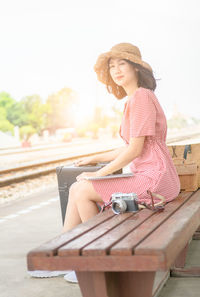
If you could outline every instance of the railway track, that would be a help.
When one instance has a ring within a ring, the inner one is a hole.
[[[36,161],[27,162],[13,167],[7,167],[0,169],[0,187],[8,186],[14,183],[19,183],[24,181],[28,179],[32,179],[52,173],[56,173],[55,172],[56,167],[71,163],[76,159],[87,156],[104,152],[112,150],[120,146],[121,142],[116,140],[108,145],[103,144],[99,142],[97,143],[93,143],[89,142],[78,144],[76,144],[80,146],[78,149],[79,152],[75,151],[75,149],[71,152],[60,156],[41,160],[36,162]],[[191,140],[200,137],[200,133],[190,133],[190,134],[171,137],[167,139],[167,145],[172,145],[177,142],[185,140]]]
[[[100,143],[91,143],[83,145],[77,149],[55,158],[50,158],[35,162],[36,161],[28,162],[24,163],[17,166],[11,167],[2,168],[0,171],[0,187],[8,186],[14,183],[18,183],[26,180],[35,178],[55,172],[57,166],[61,166],[62,165],[71,163],[75,160],[79,158],[88,156],[104,152],[110,151],[120,146],[120,142],[116,140],[111,143],[107,145]]]
[[[59,143],[55,145],[45,146],[26,149],[15,150],[2,153],[1,151],[0,154],[0,171],[4,169],[5,168],[15,167],[19,167],[25,163],[29,163],[34,166],[34,163],[41,162],[48,157],[50,159],[54,159],[72,152],[78,148],[87,146],[92,145],[92,144],[98,142],[94,140],[90,140],[86,139],[87,140],[79,141],[74,141],[70,143],[66,144],[63,144]]]
[[[53,144],[39,145],[28,148],[22,148],[18,147],[14,148],[10,148],[6,149],[2,148],[0,150],[0,157],[2,156],[13,155],[17,155],[30,153],[40,151],[48,151],[58,149],[62,149],[71,147],[75,145],[90,144],[91,142],[91,140],[87,140],[83,139],[83,140],[78,139],[69,143],[59,143]]]

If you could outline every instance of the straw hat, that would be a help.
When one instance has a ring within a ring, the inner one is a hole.
[[[94,69],[97,74],[98,80],[107,85],[108,67],[108,61],[111,57],[113,58],[117,58],[126,59],[137,64],[139,64],[152,72],[152,69],[150,65],[142,60],[142,57],[139,48],[129,43],[120,43],[112,47],[110,51],[102,54],[98,57],[97,61],[94,67]]]

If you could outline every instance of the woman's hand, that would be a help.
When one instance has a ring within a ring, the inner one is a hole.
[[[80,167],[78,166],[91,165],[95,165],[95,163],[93,159],[93,157],[87,157],[80,159],[75,162],[74,163],[75,166]]]
[[[79,181],[86,179],[88,177],[94,177],[98,176],[97,172],[84,172],[82,173],[76,177],[76,180]]]

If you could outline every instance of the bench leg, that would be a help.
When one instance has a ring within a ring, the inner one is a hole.
[[[152,297],[152,293],[155,275],[155,272],[120,272],[119,275],[119,285],[120,293],[119,297]]]
[[[145,297],[152,297],[152,292],[154,281],[155,276],[155,272],[76,272],[80,287],[81,291],[83,297]]]
[[[181,252],[177,258],[175,262],[173,267],[171,269],[171,276],[178,277],[199,277],[200,275],[200,267],[196,266],[197,267],[189,267],[185,268],[185,266],[186,258],[189,244],[189,242]]]
[[[174,265],[175,268],[184,268],[186,260],[187,253],[188,251],[189,243],[187,243],[187,244],[184,249],[183,249],[179,255],[176,259]]]
[[[200,225],[196,231],[193,236],[193,240],[200,240]]]

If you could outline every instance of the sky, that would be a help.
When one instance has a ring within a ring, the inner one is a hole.
[[[99,1],[93,0],[33,0],[0,0],[0,91],[8,92],[14,99],[18,100],[28,95],[39,94],[45,102],[49,94],[55,93],[64,87],[68,87],[76,91],[80,99],[76,116],[87,117],[95,105],[99,105],[108,110],[113,103],[119,106],[125,101],[117,102],[113,95],[108,94],[104,85],[97,81],[96,73],[92,70],[99,54],[108,51],[114,45],[121,42],[129,42],[139,47],[144,61],[148,62],[153,69],[155,77],[158,78],[156,94],[168,118],[177,110],[186,115],[200,118],[200,97],[199,93],[200,81],[199,71],[200,67],[200,4],[198,0],[142,0],[138,1],[130,0],[103,0]]]

